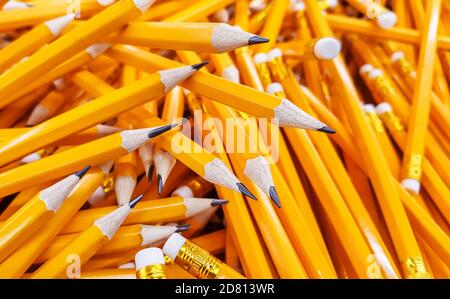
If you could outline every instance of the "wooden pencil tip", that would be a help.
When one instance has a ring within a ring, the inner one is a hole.
[[[155,129],[152,129],[148,135],[149,138],[154,138],[170,130],[174,127],[173,124],[168,124],[170,125],[166,125],[154,128]]]
[[[275,204],[278,208],[281,208],[281,203],[279,199],[278,195],[274,186],[271,186],[269,190],[269,195],[271,199]]]
[[[257,44],[266,43],[270,41],[269,39],[256,35],[251,37],[250,37],[248,41],[248,45],[253,45]]]
[[[154,165],[153,164],[149,166],[147,173],[147,177],[149,184],[152,180],[152,178],[154,167]]]
[[[210,62],[208,61],[206,61],[204,62],[192,65],[191,66],[193,69],[198,70],[205,66]]]
[[[178,225],[177,224],[177,228],[175,232],[177,233],[186,231],[190,228],[190,224],[186,223],[188,224]]]
[[[143,194],[142,194],[138,196],[131,201],[130,201],[128,205],[129,205],[130,208],[134,208],[136,205],[144,196]]]
[[[81,170],[73,174],[75,175],[81,179],[87,172],[91,167],[92,166],[87,165],[89,166],[87,166]]]
[[[213,201],[212,199],[211,206],[215,207],[213,206],[221,206],[228,203],[228,200],[218,199],[214,199]]]
[[[329,134],[335,134],[336,132],[335,130],[327,126],[325,126],[319,129],[316,130],[318,131]]]
[[[158,185],[158,194],[161,194],[163,190],[164,185],[163,184],[162,178],[160,174],[157,175]]]
[[[238,188],[241,193],[248,197],[249,197],[254,200],[257,200],[257,198],[250,192],[246,186],[241,183],[237,183]]]

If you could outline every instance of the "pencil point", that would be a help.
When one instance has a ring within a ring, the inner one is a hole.
[[[251,37],[250,37],[248,41],[248,45],[253,45],[257,44],[266,43],[270,41],[269,39],[256,35]]]
[[[190,228],[190,224],[184,224],[182,225],[177,225],[177,230],[174,232],[178,232],[177,233],[186,231]]]
[[[87,165],[89,166],[87,166],[81,170],[73,174],[75,175],[81,179],[87,172],[89,170],[91,166]]]
[[[327,126],[325,126],[317,130],[318,131],[329,134],[335,134],[336,132],[335,130]]]
[[[269,195],[272,200],[276,205],[279,208],[281,208],[281,205],[278,195],[274,186],[271,186],[269,190]]]
[[[134,208],[136,205],[144,196],[143,194],[142,194],[138,196],[131,201],[129,202],[129,206],[130,208]]]
[[[254,200],[257,200],[257,198],[249,191],[245,185],[241,183],[237,183],[238,188],[241,193],[248,197],[249,197]]]
[[[213,199],[212,203],[211,201],[211,206],[221,206],[228,203],[228,200],[218,199]]]
[[[149,166],[147,174],[147,178],[149,183],[151,182],[153,173],[154,166],[153,164]]]
[[[157,175],[158,185],[158,194],[161,194],[163,190],[163,186],[164,188],[162,178],[160,174]]]
[[[152,129],[148,135],[149,138],[153,138],[158,136],[172,129],[173,128],[173,124],[168,124],[170,125],[166,125],[154,128],[155,129]]]
[[[191,66],[193,69],[198,70],[205,66],[210,62],[208,61],[206,61],[204,62],[192,65]]]

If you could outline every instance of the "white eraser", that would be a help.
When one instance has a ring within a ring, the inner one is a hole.
[[[328,3],[329,7],[333,9],[337,7],[339,3],[339,1],[337,0],[328,0]]]
[[[370,79],[374,79],[378,77],[383,75],[383,72],[379,69],[372,69],[374,70],[370,71],[369,76]]]
[[[395,62],[399,60],[404,58],[405,56],[403,52],[401,51],[397,51],[393,53],[390,58],[392,62]]]
[[[292,9],[294,12],[305,11],[305,4],[302,2],[299,2],[295,3],[292,7]]]
[[[275,48],[268,52],[270,53],[266,54],[268,55],[268,59],[269,61],[271,60],[282,56],[282,52],[279,48]]]
[[[381,28],[386,29],[392,28],[397,22],[397,16],[394,12],[388,11],[381,14],[377,17],[377,23]]]
[[[181,186],[173,192],[172,193],[171,195],[173,196],[188,197],[195,197],[193,192],[191,188],[187,186]]]
[[[377,112],[375,110],[375,106],[372,104],[365,104],[364,103],[363,108],[366,113],[373,113]]]
[[[254,62],[257,64],[264,63],[268,61],[268,55],[265,53],[260,53],[256,54],[253,58]]]
[[[360,75],[366,74],[370,72],[374,69],[373,65],[369,64],[364,64],[364,65],[360,67],[359,71]]]
[[[313,51],[314,51],[314,56],[319,59],[324,60],[330,60],[335,58],[340,53],[341,49],[341,44],[337,39],[329,37],[325,37],[320,39],[315,43]]]
[[[163,265],[165,264],[164,255],[161,249],[156,247],[150,247],[152,248],[147,248],[139,251],[135,256],[135,260],[136,270],[142,269],[144,267],[151,265]]]
[[[420,182],[414,179],[405,179],[403,180],[402,180],[401,184],[403,187],[403,188],[413,192],[416,194],[419,194],[420,190]]]
[[[375,109],[378,115],[381,115],[385,113],[393,111],[392,110],[392,108],[390,104],[385,102],[377,105]]]
[[[276,82],[274,83],[269,84],[266,88],[267,93],[274,94],[278,92],[283,92],[283,88],[281,84]]]
[[[186,238],[177,233],[175,233],[170,236],[166,242],[163,247],[163,252],[173,260],[175,260],[179,251],[186,241]]]

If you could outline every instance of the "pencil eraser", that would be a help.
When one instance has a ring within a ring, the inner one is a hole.
[[[165,263],[163,251],[159,248],[155,247],[151,247],[139,251],[135,256],[135,260],[136,270],[142,269],[144,267],[151,265],[164,265]]]
[[[378,77],[383,75],[382,71],[379,69],[372,69],[374,70],[370,71],[369,76],[370,79],[374,79]]]
[[[393,111],[392,110],[391,104],[383,102],[385,103],[381,103],[376,106],[375,110],[379,116],[385,113]]]
[[[281,84],[276,82],[274,83],[269,84],[266,88],[267,93],[274,94],[278,92],[283,92],[283,88]]]
[[[415,194],[419,194],[420,190],[420,182],[414,179],[405,179],[403,180],[402,180],[401,184],[403,187],[405,189],[415,193]]]
[[[302,2],[299,2],[295,3],[292,7],[292,9],[294,12],[305,11],[305,4]]]
[[[397,51],[393,53],[390,58],[392,62],[395,62],[399,60],[404,58],[405,57],[403,52],[401,51]]]
[[[260,53],[256,54],[253,58],[254,62],[257,64],[264,63],[268,61],[268,57],[266,53]]]
[[[339,3],[339,1],[337,0],[328,0],[328,6],[333,9],[337,7]]]
[[[341,45],[339,41],[337,39],[329,37],[325,37],[320,39],[315,43],[313,51],[314,51],[314,56],[319,59],[322,60],[329,60],[333,59],[339,54],[341,49]]]
[[[373,65],[369,64],[364,64],[364,65],[360,67],[359,72],[361,75],[366,74],[370,72],[374,69]]]
[[[269,51],[267,55],[268,55],[268,59],[269,61],[271,60],[282,56],[282,52],[279,48],[275,48],[270,51]]]
[[[172,193],[171,195],[173,196],[188,197],[195,197],[193,192],[191,188],[187,186],[181,186],[173,192]]]
[[[375,106],[372,104],[365,104],[364,103],[363,108],[366,113],[373,113],[377,112],[375,110]]]
[[[177,233],[175,233],[170,236],[166,242],[163,247],[163,252],[173,260],[176,258],[179,251],[186,241],[186,238]]]
[[[377,17],[377,23],[380,27],[384,29],[388,29],[394,26],[397,22],[397,16],[394,12],[388,11],[381,14]]]

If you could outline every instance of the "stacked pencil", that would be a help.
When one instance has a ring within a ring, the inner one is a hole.
[[[195,2],[184,0],[50,0],[0,1],[0,278],[137,278],[142,279],[185,278],[450,278],[450,6],[447,1],[357,0],[200,0]]]

